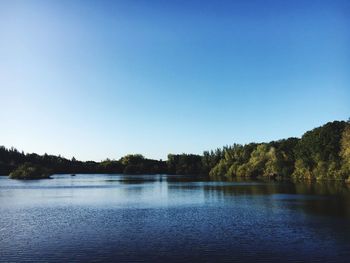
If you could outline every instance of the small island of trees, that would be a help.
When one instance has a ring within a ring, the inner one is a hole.
[[[30,180],[37,179],[49,179],[51,174],[49,169],[33,164],[26,162],[13,171],[9,174],[9,178],[14,179]]]

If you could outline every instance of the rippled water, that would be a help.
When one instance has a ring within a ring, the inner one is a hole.
[[[0,177],[0,262],[111,262],[296,262],[350,262],[350,187],[340,183],[305,183],[245,181],[237,182],[213,182],[195,181],[176,176],[78,175],[74,177],[67,175],[57,175],[51,180],[29,181],[10,180],[5,177]]]

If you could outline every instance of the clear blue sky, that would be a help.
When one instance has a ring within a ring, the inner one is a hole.
[[[128,153],[140,153],[150,158],[165,159],[168,153],[196,153],[234,143],[260,142],[301,135],[307,130],[333,120],[346,120],[350,115],[350,1],[276,0],[248,1],[190,1],[131,1],[30,1],[0,0],[0,145],[13,146],[26,152],[60,154],[69,158],[100,160],[107,158],[119,158]]]

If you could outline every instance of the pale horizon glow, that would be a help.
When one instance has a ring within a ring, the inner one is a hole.
[[[1,98],[0,123],[0,145],[38,154],[48,153],[81,160],[117,159],[129,153],[139,153],[149,158],[165,159],[168,153],[199,153],[235,143],[263,142],[291,137],[299,137],[306,131],[334,120],[347,120],[350,116],[350,2],[342,0],[298,1],[198,1],[37,1],[0,0],[0,90]]]

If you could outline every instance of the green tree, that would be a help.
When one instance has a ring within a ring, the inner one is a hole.
[[[345,178],[350,178],[350,123],[348,120],[347,125],[343,132],[341,140],[341,150],[340,155],[342,159],[342,173]]]
[[[45,179],[50,178],[50,173],[49,169],[36,165],[26,162],[18,167],[18,168],[10,173],[9,178],[14,179],[30,180],[35,179]]]
[[[318,179],[342,179],[340,167],[341,167],[340,148],[342,134],[347,123],[336,121],[328,123],[321,127],[316,128],[304,134],[296,146],[295,151],[296,160],[294,174],[293,172],[293,177],[297,178]]]

